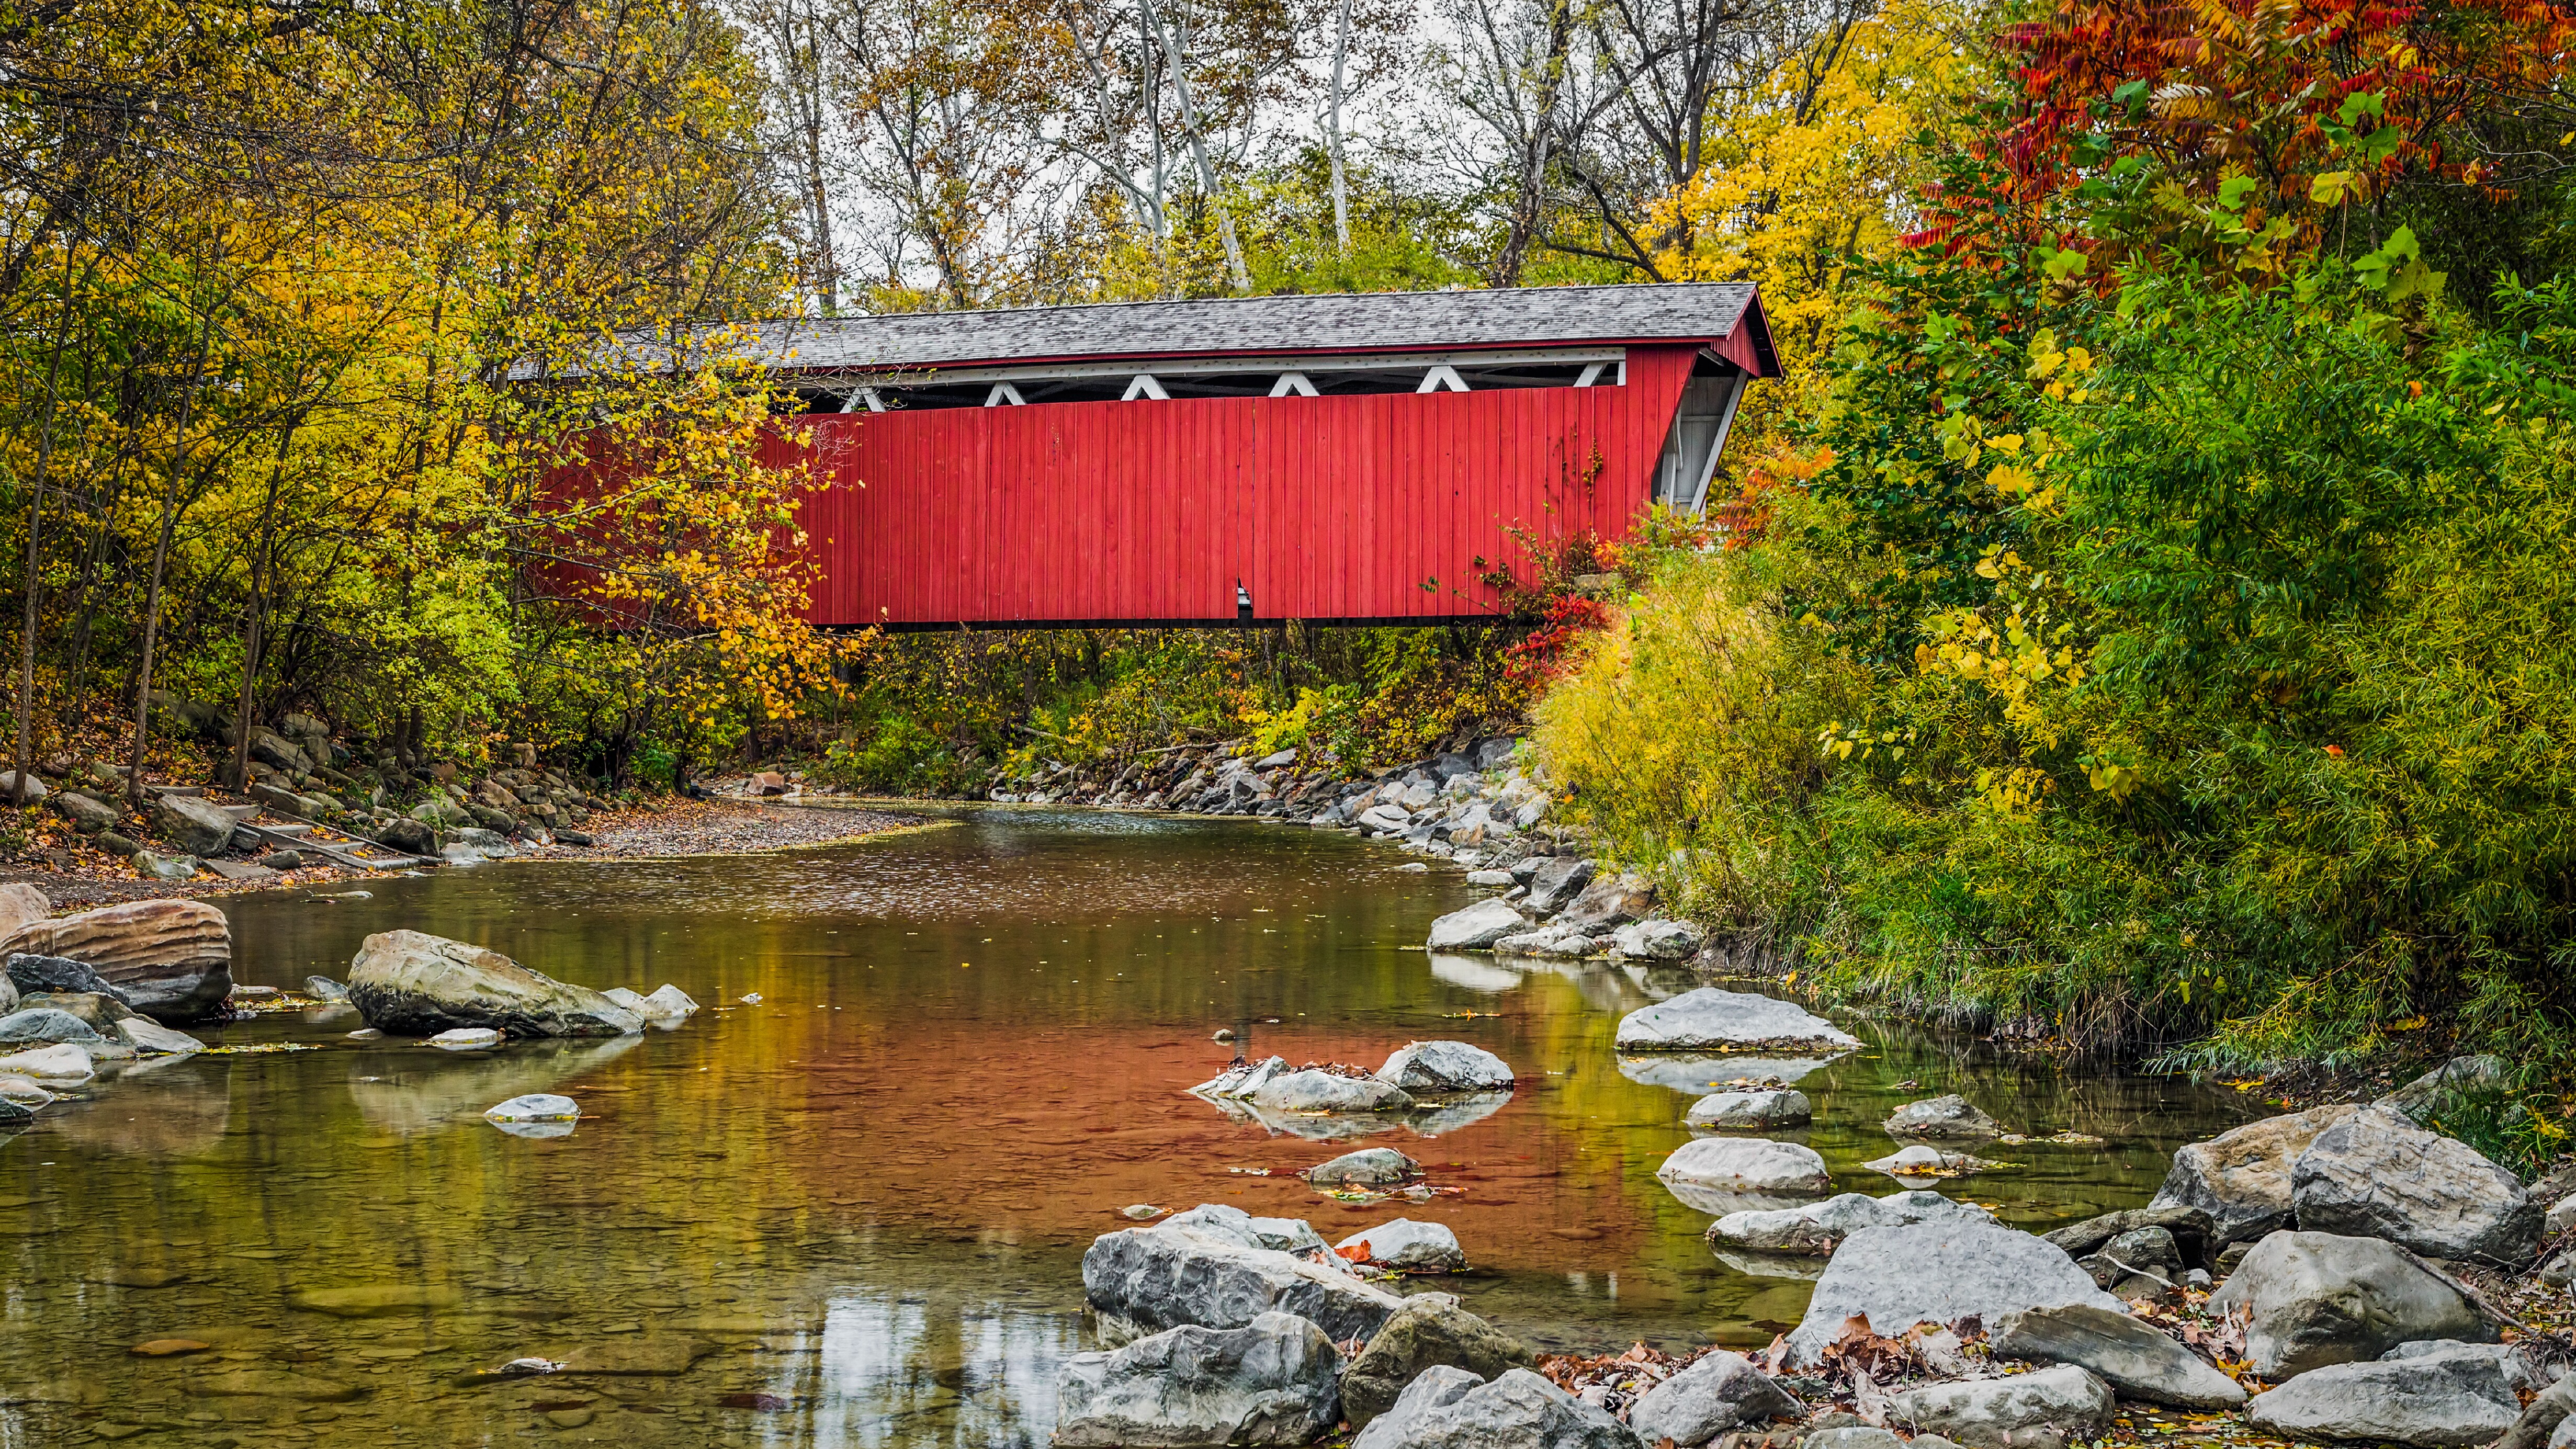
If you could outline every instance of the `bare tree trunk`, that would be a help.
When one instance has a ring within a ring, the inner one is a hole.
[[[64,270],[65,296],[50,354],[42,426],[32,480],[25,570],[21,666],[18,693],[17,728],[14,756],[16,773],[11,792],[12,805],[26,805],[31,761],[36,641],[41,602],[40,541],[58,391],[59,368],[70,322],[71,247],[67,244]]]
[[[801,160],[814,272],[814,290],[819,309],[826,316],[838,314],[839,272],[833,239],[827,173],[822,142],[824,115],[818,24],[809,4],[800,14],[795,0],[786,0],[779,14],[776,38],[782,75],[803,144]]]
[[[1506,237],[1489,275],[1489,285],[1500,288],[1518,285],[1528,251],[1538,232],[1546,168],[1555,131],[1554,114],[1570,48],[1573,19],[1570,0],[1551,0],[1548,45],[1536,83],[1529,122],[1518,167],[1516,196]]]
[[[1332,62],[1328,128],[1328,153],[1337,247],[1343,257],[1348,258],[1350,245],[1342,116],[1345,97],[1346,64],[1352,17],[1353,0],[1340,0]]]
[[[249,732],[254,715],[257,678],[262,657],[266,593],[273,543],[273,518],[283,467],[297,424],[292,422],[281,428],[266,491],[252,559],[252,577],[245,633],[241,688],[237,712],[233,785],[246,792],[250,779],[248,774]]]
[[[1142,0],[1158,41],[1171,66],[1176,96],[1181,110],[1184,132],[1198,169],[1209,206],[1215,215],[1234,290],[1246,294],[1251,288],[1246,261],[1230,215],[1223,202],[1218,179],[1207,150],[1187,78],[1187,67],[1182,53],[1173,45],[1167,28],[1149,0]]]
[[[167,558],[175,527],[188,456],[188,436],[199,379],[209,354],[214,308],[206,306],[198,348],[193,359],[178,415],[169,480],[164,490],[160,521],[147,590],[142,647],[136,677],[135,729],[126,787],[129,807],[140,809],[142,801],[142,775],[148,742],[149,710]]]

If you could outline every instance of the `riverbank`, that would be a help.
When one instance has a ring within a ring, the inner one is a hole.
[[[826,809],[738,800],[673,799],[593,812],[588,827],[593,844],[523,843],[513,846],[513,859],[635,859],[759,853],[826,845],[918,825],[919,816],[840,804]],[[23,883],[42,891],[58,912],[147,899],[194,898],[260,891],[339,889],[386,877],[387,873],[320,862],[233,880],[209,875],[179,882],[144,877],[126,860],[93,847],[58,850],[55,861],[37,867],[0,870],[0,885]]]

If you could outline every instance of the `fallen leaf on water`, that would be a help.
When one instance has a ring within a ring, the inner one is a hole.
[[[763,1412],[779,1412],[791,1407],[789,1400],[778,1396],[764,1393],[736,1393],[723,1396],[716,1401],[719,1407],[747,1409]]]

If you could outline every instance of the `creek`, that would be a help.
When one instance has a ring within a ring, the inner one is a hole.
[[[746,857],[515,863],[337,886],[364,899],[278,891],[228,899],[239,982],[284,987],[345,970],[366,934],[404,926],[484,945],[590,987],[677,985],[709,1008],[671,1031],[456,1055],[406,1040],[353,1040],[350,1010],[275,1013],[198,1033],[233,1052],[147,1063],[53,1108],[0,1151],[0,1449],[146,1438],[148,1444],[1037,1446],[1048,1440],[1059,1363],[1088,1346],[1079,1257],[1126,1205],[1219,1202],[1311,1221],[1331,1241],[1399,1215],[1449,1223],[1475,1269],[1429,1281],[1543,1350],[1762,1345],[1799,1319],[1809,1285],[1728,1268],[1701,1238],[1707,1222],[1654,1178],[1703,1082],[1690,1069],[1609,1049],[1619,1015],[1696,983],[1687,972],[1426,956],[1427,923],[1478,893],[1346,834],[1241,822],[991,808],[856,844]],[[2033,1230],[2149,1200],[2174,1148],[2256,1115],[2251,1102],[2176,1078],[2075,1071],[1902,1025],[1836,1014],[1869,1045],[1802,1078],[1817,1121],[1793,1137],[1824,1155],[1839,1191],[1899,1189],[1860,1165],[1893,1147],[1877,1124],[1899,1103],[1955,1090],[2031,1136],[2075,1130],[2101,1143],[1979,1149],[2009,1165],[1946,1186]],[[1253,1055],[1374,1065],[1408,1039],[1461,1038],[1500,1054],[1521,1078],[1510,1102],[1481,1119],[1323,1142],[1233,1119],[1184,1092],[1228,1064],[1227,1027]],[[1398,1145],[1456,1193],[1422,1204],[1336,1202],[1290,1174],[1357,1145]],[[531,1141],[480,1119],[492,1103],[539,1090],[576,1097],[585,1115],[570,1136]],[[475,1383],[472,1374],[524,1356],[571,1364],[554,1375]],[[207,1346],[155,1358],[130,1351],[166,1339]]]

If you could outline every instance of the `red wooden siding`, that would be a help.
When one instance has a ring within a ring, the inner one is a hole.
[[[1514,525],[1550,539],[1582,531],[1620,535],[1649,500],[1653,468],[1697,352],[1693,346],[1629,348],[1626,385],[1425,394],[1078,403],[820,416],[771,447],[781,461],[806,448],[829,486],[808,506],[805,523],[821,566],[813,618],[829,626],[1233,621],[1240,579],[1260,619],[1383,620],[1479,616],[1500,602],[1474,575],[1474,559],[1518,560]]]

